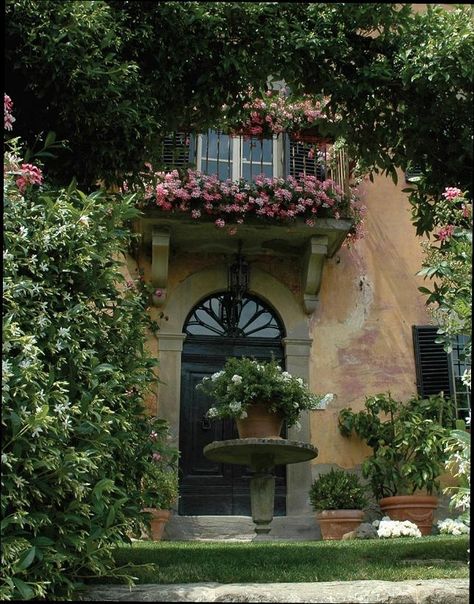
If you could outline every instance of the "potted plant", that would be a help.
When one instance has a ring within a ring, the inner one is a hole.
[[[314,480],[310,489],[309,494],[311,504],[316,513],[316,517],[321,529],[323,540],[340,540],[345,533],[355,530],[361,523],[364,516],[363,509],[367,504],[367,499],[365,495],[365,490],[356,474],[337,469],[332,469],[327,473],[323,474]]]
[[[165,525],[171,516],[171,509],[178,497],[178,478],[177,469],[178,451],[169,444],[170,437],[168,425],[164,420],[156,419],[150,419],[151,428],[148,441],[144,445],[146,449],[147,461],[141,482],[143,502],[143,511],[149,515],[150,528],[148,532],[151,540],[161,540]]]
[[[348,437],[355,432],[372,450],[372,455],[362,463],[362,475],[369,480],[374,496],[378,500],[383,514],[394,520],[409,520],[416,523],[423,535],[431,535],[434,511],[437,506],[437,497],[432,494],[439,489],[439,479],[447,459],[446,444],[454,419],[453,404],[442,396],[431,396],[425,400],[415,395],[405,404],[394,400],[389,393],[366,398],[365,411],[354,412],[349,408],[341,409],[339,416],[339,428],[342,435]]]
[[[286,421],[287,427],[297,425],[300,413],[305,410],[316,409],[333,398],[332,394],[320,396],[311,393],[302,379],[282,370],[276,361],[262,362],[253,359],[231,357],[227,361],[223,369],[209,377],[206,377],[196,386],[215,400],[216,404],[208,410],[207,415],[211,419],[235,418],[240,438],[279,438],[283,422]]]

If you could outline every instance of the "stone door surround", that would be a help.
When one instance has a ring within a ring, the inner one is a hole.
[[[191,274],[176,287],[168,291],[168,295],[165,304],[162,308],[169,318],[164,329],[157,332],[160,386],[159,385],[157,414],[169,422],[176,439],[176,447],[179,433],[181,374],[181,356],[185,335],[182,331],[184,323],[189,313],[198,302],[207,296],[227,289],[227,276],[226,267],[221,265],[210,268]],[[286,368],[288,372],[309,381],[309,359],[312,340],[309,336],[309,322],[307,316],[291,291],[277,279],[254,265],[250,279],[249,292],[257,296],[270,305],[279,315],[285,327],[287,336],[283,340]],[[287,466],[287,516],[311,513],[308,498],[308,492],[311,482],[311,472],[309,462]],[[294,427],[288,430],[288,439],[310,443],[309,417],[306,411],[300,418],[301,430],[297,431]]]

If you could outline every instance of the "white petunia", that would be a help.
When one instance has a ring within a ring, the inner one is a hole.
[[[232,376],[231,381],[236,384],[240,384],[242,381],[242,377],[240,375],[236,374]]]

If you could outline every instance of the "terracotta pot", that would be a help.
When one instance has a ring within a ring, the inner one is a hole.
[[[316,518],[319,523],[323,540],[341,540],[343,535],[354,530],[362,523],[364,516],[364,512],[360,510],[348,509],[341,510],[325,510],[316,514]]]
[[[438,503],[437,497],[432,496],[410,495],[404,496],[394,496],[381,499],[379,503],[383,515],[387,515],[393,520],[403,521],[408,520],[416,524],[423,535],[431,535],[432,531],[434,511],[436,510]]]
[[[152,518],[150,522],[150,536],[153,541],[158,541],[162,539],[163,534],[165,526],[171,516],[171,510],[162,509],[154,508],[144,508],[144,510],[152,515]]]
[[[252,404],[247,409],[247,417],[243,419],[237,419],[236,422],[239,438],[275,438],[279,439],[283,423],[283,417],[279,414],[270,412],[267,405],[261,404]]]

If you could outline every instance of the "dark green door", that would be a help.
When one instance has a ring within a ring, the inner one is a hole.
[[[182,515],[251,515],[249,485],[251,470],[244,466],[212,462],[203,455],[203,448],[212,441],[238,438],[233,420],[210,421],[204,416],[213,402],[195,387],[204,376],[210,376],[222,368],[227,358],[246,356],[260,360],[277,359],[283,366],[282,331],[281,324],[272,312],[254,297],[246,297],[240,304],[240,318],[236,324],[243,326],[239,331],[234,328],[230,336],[224,329],[221,335],[215,333],[215,319],[223,316],[221,310],[223,294],[207,299],[195,308],[188,318],[185,327],[186,338],[183,349],[182,368],[180,427],[180,495],[178,512]],[[286,515],[286,474],[284,465],[276,468],[275,515]],[[208,323],[214,328],[209,336]],[[193,321],[199,317],[198,325]],[[213,311],[209,317],[209,307]]]

